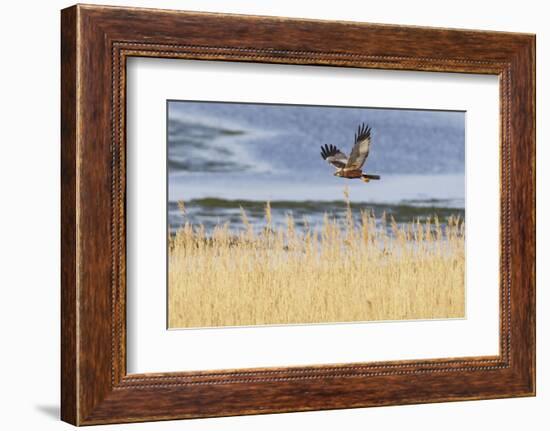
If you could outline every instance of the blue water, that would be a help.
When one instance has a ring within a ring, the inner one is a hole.
[[[263,206],[268,199],[272,204],[275,223],[282,223],[287,213],[316,222],[327,212],[339,218],[343,213],[342,201],[344,188],[348,185],[353,208],[373,210],[376,214],[390,213],[402,222],[414,217],[426,218],[437,214],[441,219],[451,214],[464,215],[465,112],[282,105],[169,101],[168,106],[168,169],[169,223],[173,231],[185,220],[205,224],[208,229],[217,223],[230,221],[238,228],[240,207],[246,208],[253,224],[263,224]],[[370,154],[363,168],[364,172],[380,175],[382,180],[366,184],[358,180],[347,180],[333,176],[334,169],[320,157],[320,145],[333,143],[349,155],[357,127],[362,121],[372,126],[372,144]],[[177,200],[186,201],[187,214],[184,218],[177,209]]]

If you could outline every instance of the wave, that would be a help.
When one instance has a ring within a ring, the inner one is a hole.
[[[257,228],[265,226],[265,217],[266,201],[260,201],[236,199],[224,199],[213,197],[195,199],[185,202],[185,214],[182,213],[177,202],[169,201],[169,222],[172,232],[185,222],[204,225],[207,229],[211,229],[218,225],[228,222],[233,227],[238,229],[243,228],[242,210],[246,214],[248,221]],[[393,204],[365,202],[354,202],[350,204],[354,214],[358,215],[361,211],[365,211],[374,216],[377,220],[393,218],[397,223],[406,223],[417,220],[421,221],[437,217],[443,226],[450,216],[465,218],[465,209],[448,206],[447,200],[430,200],[423,202]],[[306,223],[321,224],[323,219],[326,215],[332,218],[345,220],[346,216],[347,204],[343,200],[325,201],[304,200],[306,201],[275,201],[269,202],[274,225],[281,225],[285,223],[288,215],[292,215],[298,228]]]
[[[393,208],[412,213],[425,213],[428,209],[439,211],[450,211],[459,212],[462,210],[453,206],[448,206],[449,200],[443,199],[430,199],[426,200],[415,200],[405,201],[400,204],[394,204],[371,202],[352,202],[350,206],[360,208],[387,209]],[[206,208],[229,208],[260,209],[265,208],[267,201],[261,201],[241,199],[226,199],[214,197],[208,197],[199,199],[192,199],[184,205],[199,206]],[[287,200],[269,201],[272,209],[282,208],[287,209],[300,209],[314,211],[324,210],[334,208],[346,208],[346,202],[339,200],[307,200],[301,201]],[[171,201],[169,206],[177,209],[177,202]]]
[[[226,126],[202,123],[181,119],[178,120],[170,120],[168,124],[168,137],[169,141],[168,156],[168,166],[169,172],[182,174],[194,172],[208,172],[212,173],[231,172],[248,172],[255,173],[266,172],[270,170],[267,163],[256,158],[247,146],[249,141],[260,139],[260,135],[257,131],[241,129],[236,125],[230,128]]]

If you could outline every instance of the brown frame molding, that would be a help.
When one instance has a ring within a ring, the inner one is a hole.
[[[61,135],[62,242],[61,419],[76,425],[330,409],[535,395],[535,35],[431,28],[158,10],[78,5],[62,10],[61,43],[62,52]],[[126,375],[125,269],[125,134],[126,58],[136,56],[351,67],[493,74],[500,76],[501,132],[501,209],[500,352],[499,356],[298,367]]]

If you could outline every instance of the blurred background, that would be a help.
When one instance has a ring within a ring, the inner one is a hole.
[[[409,222],[414,218],[424,219],[436,215],[443,221],[451,214],[464,216],[465,182],[465,112],[313,106],[180,101],[168,101],[168,196],[169,224],[172,232],[186,221],[204,225],[209,231],[213,226],[229,222],[232,228],[242,228],[241,207],[245,210],[250,222],[259,230],[264,224],[265,202],[270,201],[274,225],[285,223],[286,215],[292,214],[298,228],[306,222],[314,226],[320,223],[325,213],[337,218],[345,217],[344,189],[348,187],[353,210],[373,211],[378,219],[385,213],[392,216],[399,222]],[[364,122],[372,127],[372,141],[370,154],[363,168],[364,172],[381,176],[381,180],[367,183],[335,177],[335,169],[320,157],[320,146],[326,144],[333,144],[349,155],[354,142],[354,135],[359,125]],[[185,202],[185,216],[178,206],[178,201]]]

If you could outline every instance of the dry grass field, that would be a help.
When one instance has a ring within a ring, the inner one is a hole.
[[[348,200],[347,218],[344,223],[325,216],[322,226],[309,226],[297,231],[293,217],[288,217],[285,227],[273,228],[269,203],[265,205],[265,228],[260,232],[254,230],[243,209],[242,217],[246,230],[234,233],[228,224],[217,226],[209,235],[203,227],[186,223],[170,238],[169,255],[169,324],[171,328],[290,324],[464,317],[465,295],[464,222],[456,217],[450,217],[443,226],[436,218],[422,222],[416,221],[399,225],[386,216],[377,224],[373,214],[362,211],[355,218]]]

